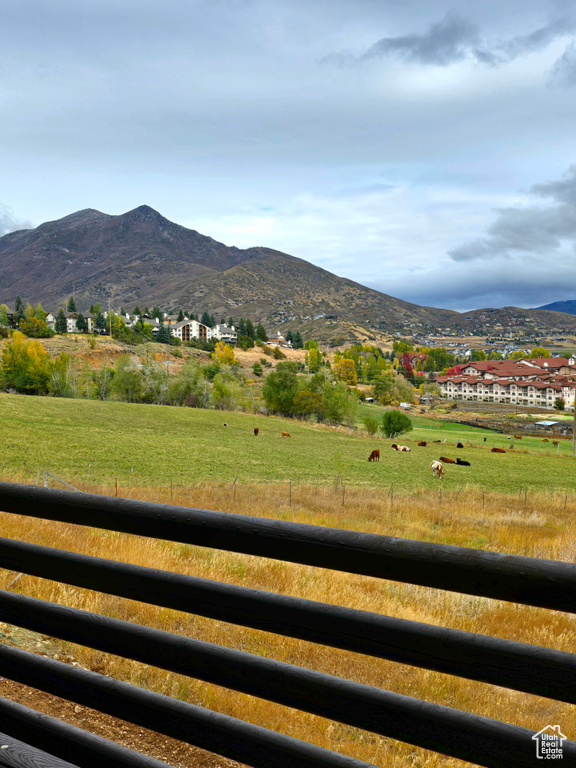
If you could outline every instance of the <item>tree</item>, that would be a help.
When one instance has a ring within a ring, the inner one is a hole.
[[[62,334],[67,332],[67,322],[65,314],[63,308],[60,308],[57,315],[55,322],[55,330],[57,334]]]
[[[400,411],[391,410],[384,413],[382,417],[381,431],[382,431],[385,437],[390,438],[411,431],[413,428],[412,422],[408,416]]]
[[[300,416],[310,416],[314,414],[317,416],[318,420],[322,420],[324,412],[324,403],[322,397],[319,393],[315,393],[305,388],[296,394],[293,405],[294,413]]]
[[[298,363],[291,361],[287,361],[278,363],[276,370],[269,373],[265,380],[263,388],[263,395],[266,405],[271,411],[287,415],[291,415],[294,407],[294,399],[298,389],[298,381],[297,377]]]
[[[88,326],[87,322],[82,313],[79,313],[76,322],[76,326],[78,330],[82,333],[86,332],[88,330]]]
[[[368,415],[364,417],[363,421],[365,429],[367,430],[368,434],[372,436],[375,435],[378,430],[378,420],[373,416]]]
[[[240,318],[239,322],[238,323],[237,332],[238,336],[246,336],[246,324],[244,318]]]
[[[285,339],[286,337],[286,341],[293,344],[294,338],[294,336],[291,330],[289,330],[286,334]]]
[[[9,324],[8,313],[8,308],[6,304],[0,304],[0,327],[8,328]]]
[[[133,315],[136,316],[141,317],[142,315],[142,311],[141,313],[140,308],[136,305],[133,311]],[[91,312],[93,311],[91,308]]]
[[[38,338],[49,338],[55,335],[54,331],[48,327],[47,323],[35,317],[28,319],[24,319],[20,324],[20,329],[27,337]]]
[[[555,410],[560,411],[564,411],[565,407],[565,402],[564,398],[560,397],[557,397],[554,402],[554,406]]]
[[[357,376],[355,364],[353,360],[344,358],[342,358],[334,364],[333,369],[335,377],[338,380],[343,381],[350,386],[356,386],[357,382]]]
[[[212,359],[219,365],[234,365],[238,363],[234,355],[234,351],[232,347],[224,342],[216,342],[215,349],[212,355]]]
[[[111,385],[111,391],[121,400],[128,402],[138,402],[141,396],[142,384],[142,377],[138,369],[129,355],[122,355],[118,360],[114,376]]]
[[[259,362],[255,362],[252,367],[253,372],[255,376],[260,377],[263,375],[263,370],[262,366]]]
[[[47,313],[45,312],[41,303],[38,303],[35,308],[34,311],[34,317],[41,321],[45,322],[46,321]]]
[[[14,318],[17,326],[25,317],[25,310],[23,301],[20,295],[17,295],[15,302],[15,309]]]
[[[181,308],[178,313],[177,322],[182,322],[184,319],[184,314],[182,310]]]
[[[253,340],[255,339],[255,329],[253,324],[251,320],[247,318],[246,323],[246,336]]]
[[[265,328],[261,322],[257,324],[256,331],[256,338],[259,339],[264,342],[268,341],[268,336],[266,332]]]
[[[68,302],[67,307],[67,311],[70,313],[77,312],[77,307],[75,301],[74,296],[71,296]]]
[[[39,394],[44,394],[48,391],[49,369],[49,356],[43,346],[36,340],[28,340],[20,331],[14,331],[11,341],[7,342],[2,351],[2,379],[5,387],[12,387],[18,391]]]
[[[100,331],[106,330],[106,319],[102,311],[98,311],[95,318],[95,328]]]
[[[230,327],[234,326],[234,320],[232,316],[231,315],[228,319],[228,324]]]
[[[325,410],[324,415],[326,420],[334,424],[340,424],[344,422],[352,425],[354,423],[358,407],[358,401],[355,394],[349,392],[345,383],[341,381],[334,383],[326,381],[322,389],[322,396]]]
[[[168,327],[161,324],[157,334],[156,335],[156,341],[160,343],[170,344],[172,336]]]
[[[212,327],[210,314],[206,311],[204,311],[201,317],[201,321],[200,322],[204,325],[208,327]]]
[[[547,358],[551,357],[550,351],[548,349],[541,347],[537,347],[532,350],[530,354],[530,358],[540,358],[538,357]]]
[[[154,306],[153,310],[152,311],[152,317],[157,319],[161,321],[163,320],[163,313],[161,309],[157,306]]]
[[[302,349],[304,345],[304,343],[301,335],[299,331],[294,332],[293,341],[293,347],[296,349]]]
[[[471,356],[471,362],[483,361],[487,360],[487,356],[485,352],[482,350],[473,350]]]

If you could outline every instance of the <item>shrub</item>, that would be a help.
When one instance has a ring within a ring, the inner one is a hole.
[[[363,421],[365,429],[367,430],[368,434],[372,436],[375,435],[378,430],[378,426],[379,426],[377,418],[373,416],[365,416]]]
[[[390,438],[411,431],[413,428],[412,422],[407,415],[399,411],[391,410],[383,414],[382,419],[381,430],[386,438]]]

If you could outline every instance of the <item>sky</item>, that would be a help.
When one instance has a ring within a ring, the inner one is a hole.
[[[576,297],[576,0],[386,0],[82,0],[4,0],[0,13],[0,234],[40,224],[88,207],[116,215],[147,203],[171,220],[233,246],[270,246],[396,297],[420,304],[464,311],[487,306],[535,306]]]

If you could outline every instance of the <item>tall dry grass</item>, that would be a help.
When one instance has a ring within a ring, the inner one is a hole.
[[[233,487],[206,483],[191,487],[121,489],[121,495],[146,500],[211,509],[573,562],[576,558],[576,498],[562,493],[513,497],[470,490],[456,493],[418,493],[392,497],[370,490],[292,487],[291,506],[288,486],[250,485]],[[0,520],[2,536],[211,579],[559,649],[573,652],[576,622],[571,615],[503,602],[187,545],[2,514]],[[576,739],[576,708],[539,697],[291,639],[30,577],[24,575],[12,589],[29,595],[231,647],[538,730],[555,722],[569,738]],[[381,766],[460,766],[466,763],[216,686],[62,642],[63,651],[75,657],[82,666],[297,737]],[[115,487],[91,487],[87,491],[114,496]],[[0,571],[0,587],[5,588],[14,574]],[[1,479],[19,481],[15,475]]]

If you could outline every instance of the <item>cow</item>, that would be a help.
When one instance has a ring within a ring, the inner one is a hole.
[[[258,436],[259,432],[259,428],[257,426],[253,431],[255,436]]]
[[[505,449],[494,447],[491,450],[492,453],[502,453],[502,454],[506,453]]]
[[[514,439],[522,440],[522,436],[520,435],[513,435]]]
[[[290,433],[286,432],[281,432],[281,436],[284,437],[291,437]]]
[[[559,444],[558,440],[553,440],[552,443],[553,441],[553,445],[557,446]]]
[[[368,459],[369,462],[374,461],[378,461],[379,463],[380,455],[380,450],[378,449],[374,449],[371,453]]]
[[[460,442],[458,442],[456,447],[459,449],[463,449],[464,447],[464,445]]]
[[[470,462],[457,458],[456,460],[456,464],[460,466],[470,466]]]
[[[399,445],[395,443],[391,446],[393,450],[401,452],[409,452],[412,450],[407,446]]]
[[[433,476],[442,479],[444,475],[444,469],[442,463],[439,461],[431,461],[431,467]]]
[[[545,438],[541,441],[544,442],[548,442],[550,441],[546,438]]]
[[[228,427],[228,425],[225,421],[223,424],[224,427]]]
[[[419,443],[418,441],[418,446],[421,447],[426,447],[427,445],[427,441],[420,441]]]
[[[454,459],[446,457],[440,457],[440,462],[442,462],[448,464],[456,464],[456,462]]]

